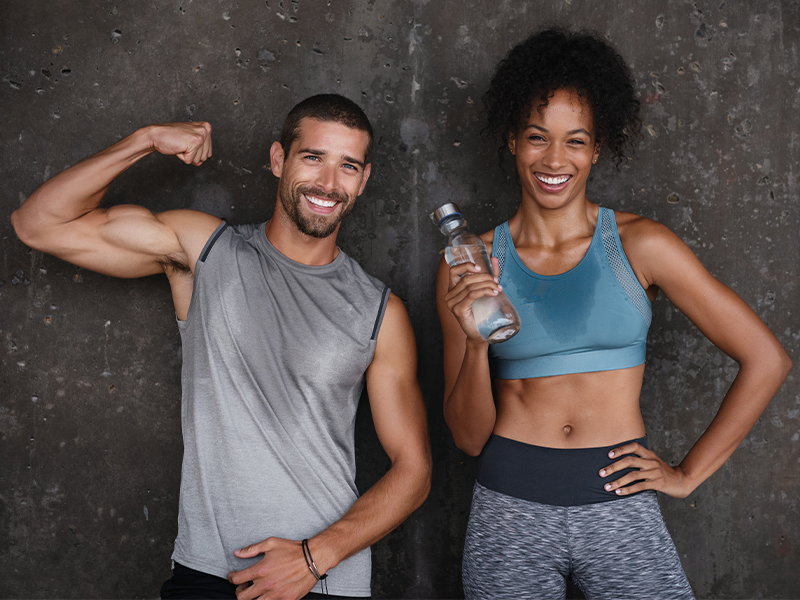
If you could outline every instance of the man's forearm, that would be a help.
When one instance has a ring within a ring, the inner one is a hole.
[[[148,139],[148,127],[137,131],[112,146],[57,175],[46,182],[35,191],[12,216],[12,222],[20,238],[30,245],[37,237],[45,237],[48,228],[55,227],[74,220],[97,208],[112,181],[136,162],[154,150]]]
[[[398,526],[423,503],[430,489],[431,465],[429,458],[422,455],[414,459],[398,460],[380,480],[359,498],[341,519],[309,540],[309,547],[320,573],[324,573],[342,561],[378,541]]]

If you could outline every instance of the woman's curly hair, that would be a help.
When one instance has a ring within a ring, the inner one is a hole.
[[[551,28],[533,34],[523,42],[514,47],[498,65],[487,91],[482,98],[488,121],[485,131],[504,140],[498,152],[502,163],[510,132],[518,132],[526,124],[533,106],[546,106],[550,97],[559,89],[573,89],[586,102],[592,111],[596,138],[613,156],[617,168],[626,159],[624,152],[626,146],[638,138],[641,132],[640,103],[636,98],[633,75],[619,53],[597,35],[587,31],[573,32],[559,28]]]

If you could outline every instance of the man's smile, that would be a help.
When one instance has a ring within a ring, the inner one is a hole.
[[[320,197],[307,194],[303,194],[307,201],[312,204],[319,207],[326,208],[332,208],[337,205],[340,201],[327,199]]]

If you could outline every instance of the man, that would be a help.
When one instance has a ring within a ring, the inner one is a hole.
[[[281,137],[270,149],[272,172],[280,179],[274,216],[263,225],[229,226],[218,218],[198,211],[176,210],[155,214],[140,206],[98,207],[112,180],[152,151],[177,157],[188,164],[200,165],[213,154],[208,122],[148,126],[44,183],[11,217],[20,239],[31,247],[100,273],[121,277],[138,277],[163,272],[169,280],[183,345],[182,422],[185,446],[173,578],[162,587],[162,597],[298,598],[327,591],[333,596],[370,596],[370,545],[391,531],[424,501],[430,486],[431,463],[424,406],[416,378],[416,351],[412,328],[402,302],[335,246],[340,223],[363,191],[371,171],[372,131],[366,116],[354,103],[338,95],[321,95],[302,101],[288,114]],[[365,381],[378,438],[392,462],[389,471],[359,499],[356,491],[353,434],[356,406]]]

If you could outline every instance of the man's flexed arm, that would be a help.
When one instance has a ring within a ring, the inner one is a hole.
[[[171,225],[169,213],[154,215],[147,209],[131,205],[102,209],[99,205],[111,182],[136,162],[153,152],[176,156],[186,163],[200,165],[211,155],[211,126],[207,123],[180,123],[150,126],[140,129],[111,147],[87,159],[49,180],[34,192],[12,216],[12,223],[20,239],[32,248],[52,254],[77,265],[110,275],[122,277],[136,277],[162,272],[164,263],[188,260],[183,245]]]
[[[396,296],[391,294],[379,335],[375,355],[366,375],[371,410],[377,435],[392,464],[390,470],[371,488],[358,499],[341,519],[309,540],[309,551],[319,571],[322,575],[343,560],[378,541],[404,521],[426,498],[430,488],[431,460],[424,404],[416,376],[417,356],[413,331],[404,306]],[[264,558],[250,568],[229,574],[228,580],[238,585],[237,597],[241,600],[276,598],[301,598],[317,583],[304,560],[300,541],[277,538],[269,539],[235,552],[239,558],[248,558],[263,554]]]

